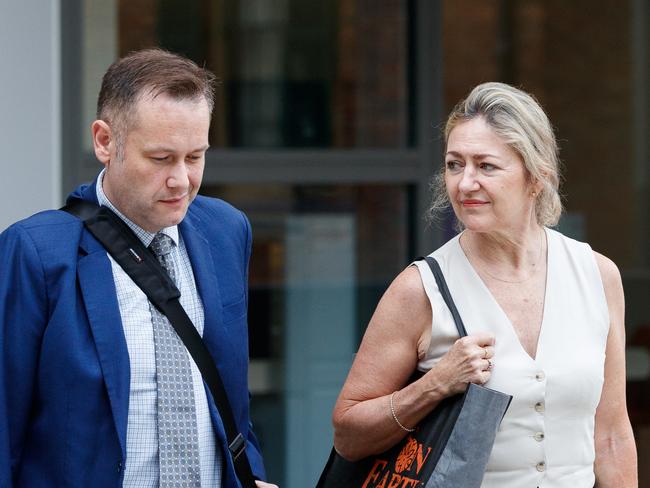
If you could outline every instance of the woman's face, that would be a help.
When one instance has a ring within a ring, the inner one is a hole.
[[[486,123],[482,117],[478,117],[454,127],[449,135],[445,157],[445,181],[448,194],[457,218],[462,222],[467,229],[480,232],[500,232],[522,228],[535,220],[533,189],[527,180],[526,173],[521,157],[496,134]]]

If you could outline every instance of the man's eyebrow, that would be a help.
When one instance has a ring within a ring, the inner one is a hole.
[[[144,148],[144,152],[152,153],[153,152],[162,152],[175,153],[176,150],[170,147],[162,146],[151,146]],[[204,152],[208,150],[210,146],[208,143],[207,145],[201,146],[190,151],[191,153],[198,152]]]

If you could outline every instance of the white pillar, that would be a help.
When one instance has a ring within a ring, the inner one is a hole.
[[[15,221],[43,209],[60,206],[62,202],[61,188],[60,55],[60,0],[0,0],[0,231]]]

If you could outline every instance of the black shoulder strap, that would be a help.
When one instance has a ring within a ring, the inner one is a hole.
[[[252,488],[256,486],[249,461],[245,451],[247,439],[238,431],[222,380],[215,364],[204,342],[180,303],[180,292],[159,263],[155,256],[117,215],[105,206],[100,207],[90,202],[74,199],[61,209],[80,218],[91,233],[105,248],[136,284],[146,295],[154,306],[167,316],[171,324],[194,360],[215,401],[224,425],[232,458],[238,478],[245,488]]]
[[[423,259],[425,259],[435,277],[438,288],[443,298],[451,313],[457,328],[460,337],[463,337],[467,335],[466,329],[449,291],[446,281],[438,262],[434,258],[427,256]]]

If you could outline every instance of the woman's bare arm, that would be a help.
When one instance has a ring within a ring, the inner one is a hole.
[[[361,345],[334,409],[333,420],[335,430],[334,443],[337,450],[346,459],[355,460],[384,451],[399,441],[406,433],[393,419],[390,408],[390,395],[394,392],[394,405],[399,422],[406,427],[413,427],[445,397],[463,391],[468,382],[485,383],[489,377],[483,346],[492,346],[494,342],[492,336],[485,334],[459,339],[437,365],[420,379],[404,387],[415,368],[420,356],[425,353],[429,345],[432,311],[417,269],[410,266],[394,280],[380,301],[367,329]],[[490,358],[494,348],[488,347]]]
[[[596,411],[595,426],[595,442],[596,458],[595,462],[596,486],[600,488],[638,488],[637,465],[637,454],[633,434],[626,407],[625,346],[624,307],[624,296],[620,274],[615,264],[607,258],[595,252],[605,291],[610,317],[610,326],[606,349],[606,354],[604,383],[600,401]]]

